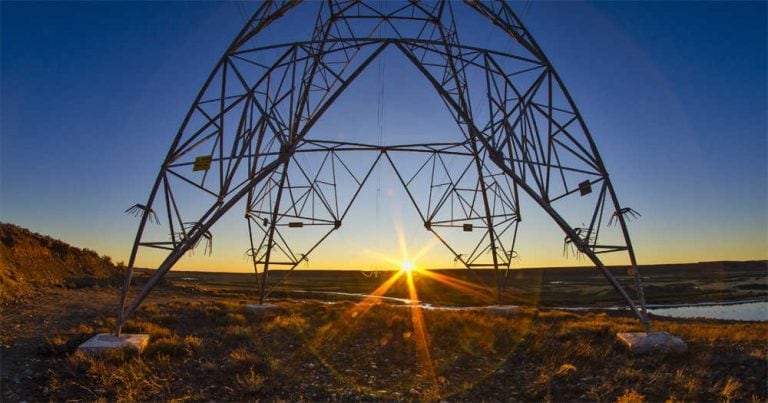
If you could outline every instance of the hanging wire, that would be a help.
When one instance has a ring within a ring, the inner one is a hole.
[[[533,0],[525,0],[524,4],[522,8],[523,8],[521,19],[525,19],[529,13],[533,5]]]
[[[240,15],[243,20],[243,25],[244,25],[248,24],[250,19],[249,18],[248,14],[243,4],[243,2],[239,1],[235,1],[234,4],[235,4]]]
[[[384,109],[384,54],[378,56],[378,71],[377,78],[378,82],[377,107],[378,145],[380,148],[383,144],[383,131]],[[376,204],[376,249],[381,250],[381,174],[381,164],[376,167],[377,173]],[[382,24],[378,26],[379,36],[381,36]],[[385,4],[384,0],[381,1],[382,11]],[[376,268],[381,271],[381,262]]]

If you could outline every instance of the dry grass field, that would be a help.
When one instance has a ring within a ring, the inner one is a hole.
[[[768,323],[740,323],[724,321],[654,319],[654,328],[675,334],[689,342],[689,352],[679,355],[633,356],[614,339],[617,331],[640,330],[637,320],[623,315],[591,312],[578,313],[530,308],[513,317],[490,316],[478,311],[422,310],[411,306],[361,302],[279,301],[279,313],[251,314],[244,310],[247,299],[168,288],[160,290],[125,326],[124,331],[150,333],[151,341],[141,356],[126,350],[98,358],[77,353],[75,348],[93,334],[112,330],[112,307],[104,306],[104,299],[116,290],[92,288],[77,290],[60,290],[40,303],[61,302],[57,308],[19,304],[3,310],[3,401],[74,400],[128,401],[145,400],[310,400],[432,400],[487,401],[510,400],[535,401],[659,401],[766,400]],[[65,318],[57,313],[76,308],[80,310]]]

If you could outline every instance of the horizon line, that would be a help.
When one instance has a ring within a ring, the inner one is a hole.
[[[768,263],[768,259],[749,259],[745,260],[721,260],[690,262],[676,263],[663,263],[643,264],[637,266],[640,268],[646,267],[646,268],[662,266],[677,266],[728,263]],[[270,269],[270,271],[279,272],[301,271],[305,272],[314,271],[341,271],[374,272],[395,272],[401,270],[397,268],[385,269],[374,269],[368,270],[361,268],[296,268],[292,270],[284,269]],[[598,268],[594,265],[584,265],[582,266],[562,266],[540,267],[530,267],[510,268],[509,271],[544,270],[588,269],[593,269]],[[171,269],[171,272],[221,273],[224,274],[253,274],[253,271],[238,271],[216,270],[193,268],[186,268],[182,269]],[[495,269],[491,268],[477,268],[469,269],[465,267],[444,268],[421,268],[421,270],[435,271],[436,270],[459,270],[482,271],[491,271]],[[617,268],[628,268],[632,265],[606,265],[605,267],[610,269]],[[157,268],[135,267],[134,270],[155,271]],[[498,270],[507,270],[501,268]]]

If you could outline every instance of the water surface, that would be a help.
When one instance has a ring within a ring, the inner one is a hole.
[[[727,304],[697,305],[651,308],[648,312],[661,316],[680,318],[698,318],[717,319],[747,321],[768,321],[768,301],[754,301],[750,302]]]
[[[751,301],[737,301],[725,303],[708,303],[684,305],[655,305],[648,308],[648,312],[659,316],[677,318],[696,318],[747,321],[768,321],[768,301]],[[485,308],[474,306],[436,306],[429,303],[402,298],[386,296],[378,296],[362,293],[357,293],[326,291],[314,291],[314,293],[347,296],[361,298],[373,298],[402,304],[406,306],[418,306],[424,309],[437,310],[475,310]],[[583,307],[555,307],[554,309],[573,311],[604,310],[628,310],[626,306],[600,307],[581,306]],[[300,292],[309,292],[304,290],[296,290]]]

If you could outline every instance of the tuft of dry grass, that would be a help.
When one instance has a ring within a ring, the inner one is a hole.
[[[192,353],[192,349],[177,336],[172,336],[170,337],[165,337],[152,341],[145,349],[144,354],[148,357],[166,356],[173,359],[177,359],[183,357]]]
[[[741,382],[736,379],[729,376],[722,388],[720,394],[726,401],[730,401],[738,399],[742,386]]]
[[[50,337],[45,337],[45,350],[50,353],[54,354],[58,354],[65,351],[70,338],[60,334]]]
[[[258,394],[262,389],[264,385],[265,380],[263,376],[256,374],[252,368],[247,374],[237,376],[235,384],[238,388],[241,393],[249,396]]]
[[[633,389],[626,389],[624,393],[616,399],[617,403],[641,403],[646,401],[645,396],[639,393]]]
[[[555,373],[555,375],[560,376],[568,376],[576,372],[577,372],[577,368],[573,365],[569,364],[562,364]]]
[[[191,336],[185,336],[183,340],[184,343],[186,347],[187,348],[193,352],[198,350],[202,347],[203,343],[202,339],[198,337],[189,335]]]
[[[173,337],[173,332],[171,329],[164,327],[153,322],[142,320],[128,320],[123,327],[123,332],[128,333],[138,333],[149,334],[151,339]]]
[[[252,354],[249,349],[242,347],[236,349],[231,351],[229,355],[229,359],[233,362],[238,363],[250,363],[254,359]]]
[[[242,326],[246,324],[246,319],[244,315],[240,313],[232,312],[230,312],[226,314],[226,321],[229,325],[233,325]]]

